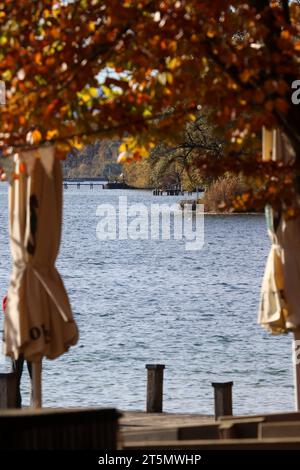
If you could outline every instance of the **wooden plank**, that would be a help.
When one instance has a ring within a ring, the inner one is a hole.
[[[122,416],[120,420],[120,424],[123,429],[132,429],[141,430],[150,427],[154,428],[165,427],[178,427],[186,425],[197,425],[215,423],[214,417],[211,415],[204,415],[193,413],[165,413],[167,412],[159,413],[149,413],[138,411],[122,411]]]
[[[245,421],[250,420],[254,418],[262,418],[266,422],[287,421],[300,421],[300,412],[288,412],[286,413],[276,413],[264,414],[248,415],[236,416],[232,417],[226,416],[220,417],[221,422],[222,421],[241,421],[241,420]]]
[[[215,439],[219,439],[219,430],[217,424],[210,424],[208,425],[200,425],[192,426],[188,425],[179,427],[169,427],[151,428],[135,430],[124,430],[123,428],[122,434],[124,442],[152,441],[167,440],[172,440]]]
[[[125,443],[123,447],[124,450],[170,450],[208,450],[212,451],[221,450],[281,450],[300,450],[300,438],[278,439],[272,438],[274,439],[266,439],[262,440],[252,439],[246,439],[238,440],[240,439],[228,440],[205,440],[197,441],[193,440],[185,441],[165,441],[139,442]]]
[[[149,441],[178,440],[178,428],[172,428],[174,427],[169,428],[165,427],[166,428],[162,428],[143,430],[138,431],[134,430],[122,431],[123,442],[136,442],[143,441],[141,442]]]
[[[257,418],[253,418],[245,420],[241,419],[242,420],[231,420],[221,421],[219,425],[219,431],[221,439],[233,439],[237,438],[241,439],[250,438],[258,438],[258,428],[259,424],[263,422],[264,418],[258,417]]]
[[[200,425],[188,426],[183,426],[178,429],[178,440],[196,440],[203,439],[207,440],[208,439],[219,439],[220,437],[218,424],[204,424]]]
[[[225,439],[232,439],[237,438],[241,439],[258,437],[258,425],[262,422],[262,418],[255,418],[246,422],[242,421],[238,422],[229,421],[224,423],[193,425],[188,425],[177,427],[140,428],[137,430],[123,430],[123,437],[125,442],[151,441],[168,440],[174,440]]]
[[[260,423],[258,431],[258,437],[261,439],[277,437],[278,438],[283,437],[287,438],[294,437],[300,437],[300,420],[295,422],[287,422],[265,423]]]

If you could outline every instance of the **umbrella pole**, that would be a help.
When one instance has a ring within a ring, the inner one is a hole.
[[[293,354],[294,374],[295,397],[295,405],[296,411],[300,411],[300,331],[298,331],[294,333],[293,349]]]
[[[42,360],[35,362],[32,363],[32,404],[33,408],[41,408],[42,404],[42,384],[41,380],[42,370]]]

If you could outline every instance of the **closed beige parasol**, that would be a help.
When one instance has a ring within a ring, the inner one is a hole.
[[[10,241],[13,264],[9,289],[4,328],[4,353],[16,359],[21,354],[35,365],[33,380],[38,389],[40,379],[37,374],[42,358],[54,359],[67,351],[71,345],[75,345],[78,339],[78,330],[72,314],[67,294],[55,264],[59,249],[61,234],[62,204],[62,180],[60,162],[54,158],[54,147],[45,147],[38,150],[21,154],[15,158],[15,173],[19,176],[11,182],[9,191]],[[36,406],[40,406],[41,399],[38,395]],[[37,388],[35,395],[40,393]]]
[[[258,320],[263,327],[275,334],[294,332],[293,353],[296,400],[296,409],[300,411],[300,359],[299,355],[300,343],[300,216],[286,220],[280,212],[275,213],[272,208],[267,208],[267,222],[269,234],[272,244],[267,263],[263,280]],[[263,160],[281,161],[285,164],[293,163],[295,154],[286,136],[278,130],[268,131],[264,129],[263,134]]]

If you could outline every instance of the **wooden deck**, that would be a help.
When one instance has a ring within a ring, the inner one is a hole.
[[[229,450],[246,449],[250,450],[257,449],[300,449],[300,413],[280,413],[246,416],[225,416],[216,421],[213,416],[199,414],[127,412],[123,412],[120,421],[120,447],[127,450],[140,449],[197,449],[208,450],[225,449]]]
[[[214,423],[214,417],[209,415],[182,413],[149,413],[138,411],[129,412],[129,411],[122,412],[122,417],[120,420],[121,429],[125,432],[128,430],[148,430],[151,428],[164,428],[172,426],[176,427],[188,425],[197,425]]]
[[[126,446],[132,442],[144,442],[156,440],[163,440],[170,439],[179,440],[184,435],[189,437],[189,431],[202,427],[207,428],[208,435],[214,438],[215,432],[212,436],[209,428],[214,427],[214,417],[206,415],[182,413],[150,413],[138,412],[122,412],[122,416],[119,422],[120,426],[120,434],[122,445]]]

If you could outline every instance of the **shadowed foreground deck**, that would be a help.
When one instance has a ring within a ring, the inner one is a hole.
[[[216,421],[213,416],[196,414],[172,413],[120,412],[114,409],[84,408],[76,409],[0,410],[0,448],[4,450],[10,449],[29,450],[79,450],[107,450],[124,449],[129,450],[164,449],[218,450],[222,449],[231,450],[254,450],[261,449],[275,450],[300,449],[300,412],[267,414],[247,416],[223,416]]]
[[[215,421],[214,417],[208,415],[190,414],[160,413],[123,412],[119,421],[120,427],[121,448],[129,450],[138,449],[194,449],[209,450],[226,449],[230,450],[279,449],[283,450],[290,449],[300,449],[300,413],[279,413],[262,415],[242,416],[225,416]]]

